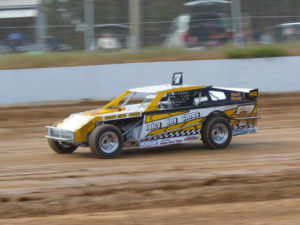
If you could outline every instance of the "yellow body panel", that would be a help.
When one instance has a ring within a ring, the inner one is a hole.
[[[183,112],[167,113],[154,115],[150,115],[146,117],[146,123],[152,122],[163,119],[168,118],[174,116],[180,115],[189,112],[187,111],[183,111]]]
[[[112,101],[103,107],[106,108],[115,107],[119,106],[119,103],[127,96],[132,93],[132,92],[128,90],[121,95],[116,98]]]
[[[149,133],[149,136],[154,135],[160,134],[165,132],[166,128],[162,128],[162,129],[155,130]]]
[[[181,123],[179,124],[173,125],[166,128],[165,131],[166,132],[170,131],[177,130],[185,125],[185,123]]]
[[[236,114],[237,108],[236,108],[229,110],[225,111],[225,114],[230,118],[235,118],[236,116]]]
[[[257,116],[257,110],[258,106],[256,105],[253,111],[250,116]]]
[[[186,121],[185,127],[187,127],[200,123],[204,120],[204,118],[200,118],[195,120],[194,120],[187,122]]]
[[[96,110],[88,112],[87,112],[81,115],[88,116],[97,116],[110,113],[114,113],[119,111],[119,109],[114,109],[110,108],[106,109],[108,108],[104,108],[102,109]]]
[[[78,143],[86,142],[87,140],[87,135],[95,129],[97,118],[95,118],[94,119],[83,126],[75,132],[75,142]],[[98,118],[100,120],[103,118]]]
[[[203,124],[202,123],[194,126],[193,126],[185,128],[184,128],[178,131],[184,131],[195,130],[202,129]]]

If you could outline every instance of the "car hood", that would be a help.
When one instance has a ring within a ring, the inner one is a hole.
[[[98,109],[70,115],[70,116],[56,126],[62,129],[72,131],[74,132],[84,126],[90,122],[94,120],[97,121],[105,121],[109,120],[122,119],[130,117],[136,117],[141,115],[142,113],[141,111],[133,110],[124,110],[124,109],[120,111],[120,109],[107,109],[101,108],[103,109]]]
[[[75,131],[89,122],[95,118],[92,116],[88,116],[77,114],[72,114],[56,126],[62,129],[71,131],[75,132]]]

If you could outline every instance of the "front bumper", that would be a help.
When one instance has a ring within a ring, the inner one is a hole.
[[[65,142],[71,143],[75,144],[75,133],[71,131],[62,129],[57,127],[46,126],[46,127],[48,130],[48,135],[45,136],[46,138],[55,140]]]

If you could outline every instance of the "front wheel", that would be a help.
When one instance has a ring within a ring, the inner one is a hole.
[[[232,130],[230,125],[228,121],[223,117],[216,117],[212,118],[204,124],[201,134],[201,137],[203,142],[206,147],[213,149],[221,149],[226,147],[230,144],[232,137]]]
[[[97,127],[96,127],[91,134],[90,134],[88,143],[92,151],[97,157],[102,158],[113,158],[117,156],[120,152],[122,150],[123,142],[122,135],[120,131],[117,127],[110,125],[101,125]]]
[[[48,139],[48,143],[52,150],[59,154],[70,154],[74,152],[78,147],[78,146],[71,144],[63,142],[52,140],[54,139]]]

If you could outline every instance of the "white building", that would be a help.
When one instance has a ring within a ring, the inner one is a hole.
[[[42,0],[0,0],[0,42],[4,43],[13,34],[21,34],[31,43],[36,43],[43,44],[43,38],[47,36],[47,31],[46,26],[47,22],[45,13],[43,9]]]

